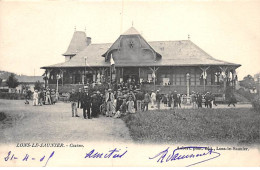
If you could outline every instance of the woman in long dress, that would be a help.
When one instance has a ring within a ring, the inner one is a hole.
[[[153,109],[156,101],[156,95],[154,91],[152,90],[151,96],[151,100],[152,104],[151,106]]]

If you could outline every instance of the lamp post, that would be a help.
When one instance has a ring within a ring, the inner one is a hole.
[[[152,75],[154,86],[154,92],[156,89],[156,82],[155,84],[156,79],[155,68],[155,66],[152,73]]]
[[[190,93],[189,95],[190,91],[190,75],[188,72],[186,75],[187,84],[186,82],[187,86],[187,104],[190,104]]]
[[[57,82],[56,95],[56,100],[58,101],[59,94],[58,89],[58,82],[60,78],[61,78],[59,74],[56,75]]]

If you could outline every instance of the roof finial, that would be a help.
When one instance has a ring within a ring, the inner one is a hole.
[[[74,30],[76,33],[76,26],[74,26]]]
[[[86,25],[84,29],[85,31],[86,34]]]
[[[190,34],[188,34],[188,40],[190,40]]]
[[[132,28],[133,26],[133,19],[132,21]]]

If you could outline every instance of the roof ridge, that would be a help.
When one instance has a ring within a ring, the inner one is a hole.
[[[146,41],[149,42],[173,42],[186,41],[191,41],[189,40],[166,40],[164,41]]]

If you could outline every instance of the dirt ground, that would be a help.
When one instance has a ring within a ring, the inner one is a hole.
[[[94,141],[127,142],[132,141],[128,129],[122,120],[100,116],[99,118],[83,119],[82,109],[78,109],[79,117],[72,117],[70,103],[56,103],[55,105],[33,106],[31,101],[29,105],[25,105],[23,100],[4,100],[0,99],[0,111],[6,114],[7,118],[0,122],[0,143],[34,142],[59,142]]]

